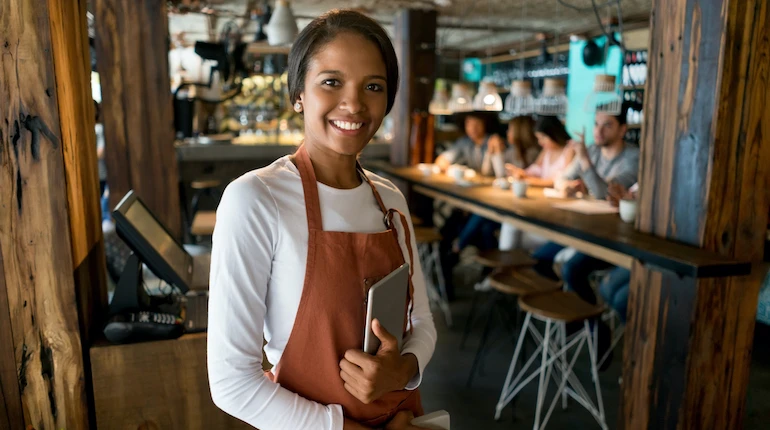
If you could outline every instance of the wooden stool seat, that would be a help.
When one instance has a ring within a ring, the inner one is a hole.
[[[215,188],[221,185],[221,180],[197,180],[191,182],[190,185],[191,188],[197,190],[202,190],[211,188]]]
[[[198,236],[209,236],[213,234],[216,218],[216,211],[199,211],[195,213],[190,230],[191,234]]]
[[[540,275],[532,268],[509,268],[507,269],[499,270],[490,276],[490,286],[496,290],[504,294],[522,296],[561,290],[563,284],[559,281],[554,281]]]
[[[593,305],[588,303],[581,299],[576,293],[569,291],[555,291],[546,293],[521,296],[519,299],[519,305],[521,309],[534,315],[564,322],[576,322],[600,316],[604,310],[603,306]]]
[[[411,219],[413,226],[419,226],[423,224],[423,220],[420,218],[414,215],[411,215]]]
[[[416,242],[419,244],[428,243],[440,242],[443,237],[435,228],[431,227],[415,227],[414,229]]]
[[[483,266],[491,268],[498,269],[509,267],[515,267],[532,266],[536,264],[537,260],[532,257],[528,252],[519,249],[507,251],[495,250],[482,251],[474,257],[475,261]]]

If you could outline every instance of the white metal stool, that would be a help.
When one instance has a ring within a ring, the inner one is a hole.
[[[428,296],[431,305],[436,305],[441,309],[448,327],[452,327],[453,322],[452,316],[447,297],[446,286],[440,259],[439,245],[442,239],[441,234],[432,227],[415,227],[414,232],[421,264],[423,268],[425,277]]]
[[[539,377],[536,413],[533,429],[538,430],[544,429],[558,401],[562,397],[562,406],[566,407],[567,396],[572,397],[592,414],[603,430],[607,428],[597,369],[598,361],[594,337],[588,321],[602,314],[603,307],[589,304],[581,299],[574,292],[554,291],[546,293],[519,297],[519,307],[527,313],[523,324],[500,398],[497,404],[495,418],[499,419],[503,409],[524,387],[537,377]],[[589,352],[592,378],[594,383],[596,398],[595,402],[572,371],[579,354],[586,344]],[[517,374],[516,368],[524,339],[528,332],[539,346]],[[551,378],[556,382],[558,388],[542,422],[541,416]],[[583,321],[583,329],[569,337],[566,336],[565,323]],[[532,321],[532,317],[545,323],[545,329],[542,335]],[[540,367],[526,374],[540,354]],[[568,351],[575,347],[572,357],[568,359]],[[557,341],[556,336],[561,336],[561,342]]]

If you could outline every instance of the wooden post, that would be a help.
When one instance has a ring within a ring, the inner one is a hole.
[[[409,162],[410,150],[409,145],[411,133],[411,115],[416,110],[427,111],[433,92],[436,57],[435,51],[436,45],[437,11],[402,9],[397,12],[394,22],[394,47],[399,59],[400,87],[391,115],[393,117],[394,137],[391,149],[391,163],[396,166],[406,166]]]
[[[26,0],[8,0],[0,3],[0,135],[0,302],[0,391],[4,399],[0,411],[0,427],[11,428],[82,429],[89,428],[83,362],[73,270],[73,263],[87,259],[100,237],[100,232],[70,225],[70,215],[78,217],[77,222],[88,222],[95,204],[82,199],[98,194],[91,187],[96,167],[92,117],[77,117],[90,112],[88,85],[79,74],[84,73],[82,46],[68,46],[84,42],[84,3],[50,0],[48,4]],[[77,163],[95,162],[90,168]],[[62,49],[75,57],[67,59]],[[64,161],[65,153],[75,161]],[[60,116],[59,110],[71,110]]]
[[[740,261],[761,262],[770,196],[770,145],[763,141],[770,133],[770,15],[767,0],[655,0],[651,19],[650,70],[646,93],[640,178],[639,230],[701,247]],[[636,262],[632,271],[624,363],[622,424],[628,429],[703,429],[742,428],[758,294],[762,275],[759,270],[746,277],[701,279],[685,278]]]
[[[157,0],[95,0],[95,19],[97,63],[102,89],[106,163],[110,193],[110,208],[114,207],[129,190],[133,189],[149,208],[176,237],[181,239],[181,222],[177,162],[174,144],[173,114],[168,65],[168,31],[166,2]]]

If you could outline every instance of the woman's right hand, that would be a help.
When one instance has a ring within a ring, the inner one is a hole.
[[[411,425],[411,421],[415,418],[411,411],[399,411],[391,420],[385,427],[385,430],[429,430],[425,428]]]

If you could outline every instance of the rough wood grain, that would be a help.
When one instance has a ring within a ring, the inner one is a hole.
[[[166,3],[156,0],[95,0],[95,18],[97,66],[102,85],[106,159],[110,192],[110,206],[114,207],[129,190],[133,189],[176,237],[181,239],[181,221],[178,186],[178,172],[174,143],[173,114],[168,67],[168,33]]]
[[[70,1],[48,0],[57,97],[61,128],[61,140],[64,159],[73,266],[76,270],[76,284],[80,322],[83,327],[82,339],[85,344],[100,330],[107,305],[107,290],[100,203],[99,184],[94,127],[95,120],[90,81],[90,55],[87,30],[86,0]]]
[[[229,416],[217,408],[211,400],[206,368],[206,333],[186,335],[176,340],[123,345],[100,346],[91,348],[91,355],[98,429],[102,430],[155,429],[176,429],[197,430],[220,429],[252,429],[246,424]]]
[[[83,429],[88,427],[82,356],[75,296],[65,174],[62,152],[62,139],[52,53],[51,26],[47,7],[31,0],[8,0],[0,3],[0,101],[0,243],[3,265],[1,276],[4,280],[7,307],[1,311],[9,313],[13,352],[26,425],[40,429]]]
[[[24,421],[19,387],[13,348],[7,346],[13,345],[13,336],[11,326],[11,321],[7,298],[7,288],[5,284],[2,249],[0,249],[0,347],[0,394],[0,428],[6,429],[23,428]]]
[[[769,58],[770,54],[770,14],[765,0],[655,0],[651,18],[650,75],[647,84],[640,175],[639,229],[672,240],[684,242],[739,261],[760,262],[764,251],[765,215],[770,207],[770,145],[763,141],[770,132]],[[755,271],[748,276],[706,279],[678,278],[635,265],[632,277],[626,338],[623,399],[625,428],[742,428],[758,292],[762,276]]]

